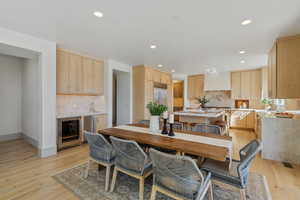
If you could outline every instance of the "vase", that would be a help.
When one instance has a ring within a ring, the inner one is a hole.
[[[159,131],[159,120],[160,116],[151,116],[150,119],[150,131],[153,132],[158,133]]]

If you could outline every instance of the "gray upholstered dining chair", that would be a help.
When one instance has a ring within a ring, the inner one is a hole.
[[[101,165],[106,167],[106,173],[105,190],[108,191],[109,186],[110,170],[112,166],[114,163],[115,156],[115,152],[111,144],[105,139],[103,135],[95,133],[93,133],[85,131],[85,135],[87,139],[89,147],[89,159],[85,174],[85,178],[87,178],[91,164],[91,162],[94,162]]]
[[[192,131],[199,132],[209,133],[213,133],[216,134],[221,135],[222,131],[221,127],[216,125],[200,124],[196,124],[193,128],[192,126]]]
[[[152,174],[152,163],[149,157],[135,141],[125,140],[121,139],[111,136],[110,138],[114,148],[116,151],[115,165],[111,187],[111,192],[113,192],[115,185],[118,171],[133,177],[139,179],[139,200],[144,200],[144,181],[148,176]]]
[[[251,163],[255,157],[257,153],[261,150],[261,143],[257,140],[253,140],[241,149],[239,153],[240,155],[240,161],[233,160],[229,170],[229,165],[228,161],[224,162],[208,159],[201,165],[201,169],[212,173],[212,179],[216,181],[221,184],[227,184],[224,186],[231,186],[238,189],[240,191],[240,195],[242,200],[246,200],[246,192],[245,190],[247,185],[248,179],[249,170]]]
[[[188,199],[193,200],[202,200],[208,192],[209,200],[213,200],[213,194],[211,182],[210,178],[211,176],[210,172],[206,173],[207,174],[205,177],[198,167],[194,160],[186,156],[182,156],[172,155],[161,152],[154,149],[150,149],[150,156],[153,162],[153,173],[154,177],[151,195],[151,200],[155,200],[157,191],[173,198],[177,200],[184,200]]]
[[[141,124],[149,126],[150,124],[150,120],[142,120],[137,123],[140,124]]]

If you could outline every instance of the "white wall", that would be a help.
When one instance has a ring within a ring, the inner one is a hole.
[[[124,72],[118,71],[116,72],[117,80],[117,94],[116,92],[117,98],[117,125],[122,125],[127,124],[131,122],[130,117],[131,110],[130,103],[130,96],[129,96],[131,88],[129,87],[130,85],[130,72]]]
[[[21,77],[24,60],[20,58],[0,54],[0,114],[0,136],[18,133],[22,133],[21,122]]]
[[[9,30],[8,29],[0,28],[0,39],[1,37],[0,45],[7,45],[32,51],[39,53],[39,62],[41,69],[39,76],[41,77],[41,90],[42,108],[41,125],[42,127],[39,140],[40,146],[39,153],[41,157],[44,157],[56,154],[57,147],[56,146],[56,43],[54,42],[44,40],[24,34]]]
[[[22,130],[23,134],[30,138],[33,143],[40,141],[40,135],[42,128],[42,106],[41,87],[42,89],[40,71],[41,71],[38,59],[25,59],[22,76]],[[40,145],[39,143],[35,145]]]
[[[105,73],[107,75],[105,80],[106,84],[106,88],[105,93],[107,97],[107,101],[106,99],[107,105],[108,123],[108,127],[111,127],[112,125],[112,121],[113,101],[112,85],[113,81],[113,70],[116,70],[130,73],[130,93],[128,94],[130,98],[130,124],[132,121],[132,68],[130,65],[122,63],[113,60],[109,60],[104,64],[106,65],[105,70],[106,70]]]

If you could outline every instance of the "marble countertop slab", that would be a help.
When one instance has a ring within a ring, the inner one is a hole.
[[[84,113],[57,113],[56,117],[57,119],[66,118],[75,117],[88,116],[92,116],[106,114],[108,113],[104,112],[86,112]]]
[[[185,111],[181,112],[174,112],[175,115],[185,116],[200,117],[213,118],[217,118],[225,114],[225,111],[212,112],[208,111],[201,111],[203,112],[199,111],[198,112],[192,111]]]

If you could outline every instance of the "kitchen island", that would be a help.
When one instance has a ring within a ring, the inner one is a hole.
[[[190,110],[178,112],[174,112],[174,116],[175,115],[179,116],[179,120],[180,122],[193,123],[200,123],[213,124],[214,122],[222,120],[224,118],[225,112],[223,109],[208,109],[206,110]]]
[[[300,120],[296,119],[277,118],[269,117],[262,117],[262,142],[263,146],[262,151],[262,158],[284,162],[288,162],[296,164],[300,164]]]

